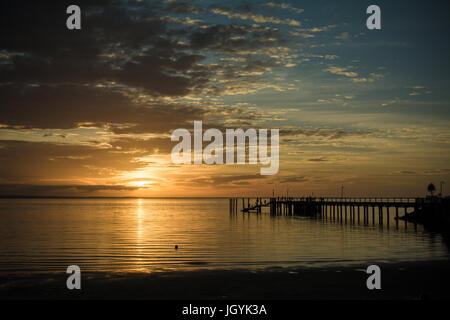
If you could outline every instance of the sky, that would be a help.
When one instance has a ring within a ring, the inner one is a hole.
[[[1,2],[0,57],[0,195],[169,197],[303,195],[339,196],[343,185],[345,196],[425,196],[428,183],[433,182],[440,192],[440,182],[444,180],[444,195],[450,188],[450,97],[449,86],[450,28],[447,20],[448,4],[444,1],[208,1],[137,1],[61,1],[57,3],[14,1]],[[175,165],[171,159],[171,150],[177,143],[171,141],[171,133],[179,127],[193,131],[194,121],[202,121],[204,128],[280,129],[279,173],[262,177],[259,165]],[[66,7],[75,3],[82,9],[81,30],[68,30]],[[382,30],[368,30],[366,9],[373,3],[381,8]]]

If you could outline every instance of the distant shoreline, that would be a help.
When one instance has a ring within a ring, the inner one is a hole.
[[[211,197],[146,197],[124,196],[121,197],[117,196],[33,196],[11,195],[5,196],[0,196],[0,199],[229,199],[230,197],[223,196]]]

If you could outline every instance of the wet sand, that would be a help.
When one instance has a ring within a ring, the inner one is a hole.
[[[69,291],[66,287],[67,275],[63,272],[59,274],[36,274],[9,276],[0,276],[0,299],[154,299],[159,300],[174,299],[178,300],[195,299],[267,299],[271,300],[322,299],[398,299],[402,300],[431,299],[450,299],[450,260],[443,261],[412,262],[393,264],[380,264],[382,290],[368,290],[366,286],[367,275],[365,271],[368,265],[345,267],[315,268],[298,268],[294,269],[278,268],[259,270],[208,270],[144,273],[82,273],[82,289]]]

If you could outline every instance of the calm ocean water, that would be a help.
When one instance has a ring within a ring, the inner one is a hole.
[[[229,215],[228,199],[0,199],[0,274],[38,272],[60,272],[72,264],[79,265],[83,271],[116,271],[123,272],[171,270],[250,268],[342,265],[439,259],[449,259],[449,250],[441,235],[428,232],[417,226],[400,224],[397,231],[393,218],[389,226],[348,224],[317,219],[297,217],[272,217],[267,213]],[[179,250],[174,249],[175,244],[179,246]]]

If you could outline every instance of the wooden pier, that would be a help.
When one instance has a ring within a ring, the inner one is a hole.
[[[284,197],[270,198],[233,198],[229,199],[230,213],[235,213],[239,212],[248,213],[261,213],[264,207],[268,207],[271,216],[305,216],[322,218],[337,221],[370,223],[375,224],[376,219],[378,220],[377,224],[382,225],[385,223],[389,226],[391,214],[395,215],[395,219],[397,226],[400,219],[406,218],[410,214],[422,209],[428,203],[426,198],[349,198],[327,197],[304,197],[298,198]]]

